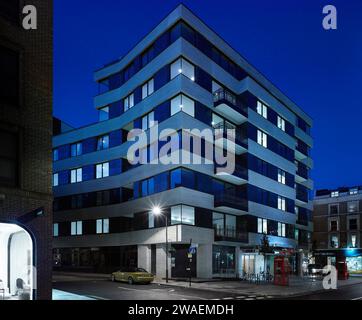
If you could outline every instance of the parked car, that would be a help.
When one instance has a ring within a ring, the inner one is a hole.
[[[145,283],[149,284],[150,283],[154,280],[154,276],[153,275],[142,268],[123,268],[120,270],[112,273],[111,276],[111,281],[115,281],[128,282],[129,284],[140,283]]]
[[[308,274],[311,275],[319,275],[323,276],[328,274],[329,272],[324,269],[322,265],[318,264],[309,264],[308,267]]]

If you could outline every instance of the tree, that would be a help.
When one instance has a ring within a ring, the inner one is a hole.
[[[273,251],[272,247],[270,245],[269,239],[267,235],[265,234],[263,234],[263,236],[261,240],[260,251],[264,257],[264,271],[266,275],[266,256],[268,253],[272,253]]]

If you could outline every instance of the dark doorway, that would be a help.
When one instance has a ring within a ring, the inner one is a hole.
[[[190,271],[187,270],[187,268],[191,268],[191,277],[196,277],[196,253],[192,255],[192,261],[190,264],[190,260],[188,257],[188,252],[190,245],[188,244],[172,245],[173,249],[172,254],[172,260],[173,262],[171,270],[171,277],[176,278],[186,278],[190,277]]]
[[[157,245],[153,244],[151,246],[151,273],[155,275],[156,273],[156,246]]]

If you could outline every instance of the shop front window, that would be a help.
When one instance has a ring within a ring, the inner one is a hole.
[[[225,246],[213,246],[213,273],[216,274],[227,274],[234,273],[235,271],[235,247]]]
[[[0,296],[6,300],[29,300],[33,299],[33,280],[35,277],[33,263],[33,242],[31,236],[24,229],[19,226],[14,224],[0,223],[0,290]]]

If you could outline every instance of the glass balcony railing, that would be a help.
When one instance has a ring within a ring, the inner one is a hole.
[[[247,117],[247,112],[246,108],[242,107],[242,106],[239,102],[236,95],[227,90],[223,88],[222,88],[220,89],[219,89],[213,93],[214,106],[216,107],[223,103],[226,104],[238,112],[242,114],[246,117]]]
[[[245,180],[248,180],[248,169],[242,165],[236,164],[235,167],[234,172],[230,174],[243,179]],[[215,174],[218,173],[222,173],[222,167],[216,164],[215,165]]]
[[[248,242],[248,233],[244,231],[240,230],[239,230],[234,226],[222,226],[214,225],[215,236],[215,240],[218,241],[228,241],[226,240],[233,241],[244,242]]]
[[[216,194],[214,194],[214,206],[217,207],[228,207],[240,210],[247,211],[248,209],[248,201],[240,195],[241,196],[237,195],[233,192],[224,191]]]

